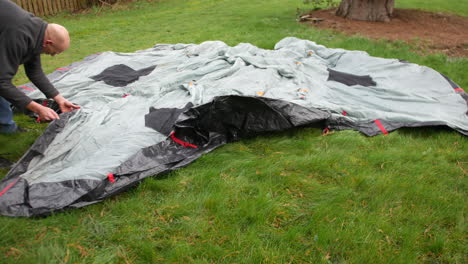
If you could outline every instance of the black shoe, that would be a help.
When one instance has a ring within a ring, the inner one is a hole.
[[[18,126],[17,127],[17,128],[15,132],[16,133],[22,133],[30,131],[30,129],[25,128]]]

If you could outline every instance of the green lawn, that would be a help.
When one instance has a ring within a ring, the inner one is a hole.
[[[441,128],[421,128],[417,129],[401,129],[386,136],[367,137],[353,131],[336,132],[324,137],[318,129],[304,129],[260,136],[224,146],[198,160],[187,167],[159,178],[148,179],[136,188],[95,205],[59,213],[46,218],[32,219],[0,217],[0,263],[290,263],[468,263],[467,233],[465,216],[467,191],[468,140],[457,132]],[[157,43],[198,43],[208,40],[221,40],[232,46],[244,41],[270,50],[277,41],[288,35],[311,40],[327,46],[366,51],[374,56],[403,59],[431,67],[447,75],[468,90],[468,58],[448,58],[443,55],[421,56],[411,51],[415,48],[400,42],[371,41],[363,38],[352,38],[329,31],[320,31],[295,21],[296,8],[308,8],[299,0],[192,0],[163,0],[159,1],[140,1],[97,13],[98,7],[85,14],[63,14],[46,20],[64,25],[71,31],[72,48],[60,56],[43,58],[44,69],[48,72],[97,52],[109,50],[127,52],[148,48]],[[16,116],[21,126],[32,128],[30,132],[18,135],[0,135],[0,155],[15,161],[26,151],[45,126],[32,123],[26,116]],[[426,9],[468,15],[467,0],[431,0],[430,6],[427,1],[409,0],[396,0],[397,7]],[[21,71],[15,81],[18,85],[28,81]],[[7,173],[3,169],[0,178]]]
[[[423,0],[395,0],[395,8],[400,8],[421,9],[431,11],[448,13],[452,13],[463,16],[467,16],[468,10],[468,0],[449,1],[445,0],[429,0],[431,1]]]

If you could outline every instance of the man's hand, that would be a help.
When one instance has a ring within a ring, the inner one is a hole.
[[[26,106],[26,108],[35,113],[39,115],[39,116],[38,120],[45,121],[51,121],[59,118],[58,114],[53,110],[50,108],[41,105],[33,101]],[[59,106],[62,112],[68,112],[72,111],[76,109],[80,109],[80,107],[71,103],[62,96],[59,94],[53,98]]]
[[[33,112],[38,114],[39,116],[39,120],[44,121],[51,121],[59,118],[58,114],[53,110],[52,109],[41,105],[33,101],[26,106],[26,108]]]
[[[67,100],[61,95],[59,94],[53,98],[55,101],[59,106],[61,111],[64,112],[70,112],[76,109],[80,109],[80,107],[72,103]]]

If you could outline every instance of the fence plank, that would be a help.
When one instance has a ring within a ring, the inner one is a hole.
[[[47,0],[47,3],[49,15],[55,14],[55,12],[54,8],[52,4],[52,1],[51,0]]]
[[[25,5],[26,4],[25,8],[26,7],[25,9],[29,12],[33,12],[32,1],[26,1]]]
[[[22,8],[28,11],[29,11],[28,2],[29,1],[25,1],[23,0],[22,3]]]
[[[39,4],[40,4],[40,0],[36,0],[34,1],[35,9],[35,15],[40,16],[41,16],[41,12]]]
[[[27,1],[29,6],[29,12],[34,13],[34,2],[33,4],[34,0],[29,0],[31,1]]]
[[[44,14],[44,1],[42,0],[37,0],[38,8],[39,16],[45,15]]]
[[[68,11],[73,12],[81,9],[86,8],[92,5],[92,1],[88,0],[10,0],[12,1],[25,10],[38,16],[44,16],[53,15],[63,11]]]
[[[42,4],[43,15],[45,16],[49,15],[49,10],[47,0],[41,0]]]
[[[36,15],[40,16],[42,15],[41,4],[42,0],[35,0],[36,8]]]
[[[54,2],[53,0],[49,0],[47,1],[48,3],[50,14],[51,15],[56,14],[55,5],[54,7]]]
[[[58,1],[56,0],[51,0],[52,4],[54,8],[54,14],[56,14],[60,12],[61,10],[59,7]]]
[[[44,15],[47,15],[45,16],[52,14],[51,7],[49,5],[49,1],[47,0],[43,0]]]
[[[57,7],[57,11],[59,12],[63,11],[62,3],[60,2],[63,0],[55,0]]]
[[[58,3],[57,2],[59,1],[55,0],[50,0],[53,7],[54,13],[55,14],[56,14],[60,11],[58,7]]]
[[[59,8],[59,11],[63,11],[65,7],[63,5],[63,0],[56,0],[58,4]]]
[[[37,5],[36,0],[30,0],[31,4],[31,11],[35,16],[37,13]]]

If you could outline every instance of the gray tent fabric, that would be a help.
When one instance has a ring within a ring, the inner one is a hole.
[[[465,92],[447,77],[429,68],[400,60],[373,57],[362,51],[351,51],[327,48],[310,41],[289,37],[278,42],[273,50],[266,50],[244,43],[231,47],[220,41],[209,41],[198,44],[158,44],[152,48],[131,53],[106,52],[90,56],[81,61],[59,69],[48,76],[56,88],[68,99],[81,106],[80,110],[60,115],[61,119],[51,123],[43,134],[0,182],[0,214],[10,216],[39,216],[70,208],[76,208],[95,203],[127,189],[147,177],[167,172],[187,165],[202,155],[226,143],[265,132],[279,131],[296,127],[315,127],[338,130],[353,129],[370,136],[388,133],[401,127],[434,126],[442,125],[450,127],[464,135],[468,134],[468,105]],[[18,88],[33,98],[43,97],[30,82]]]

